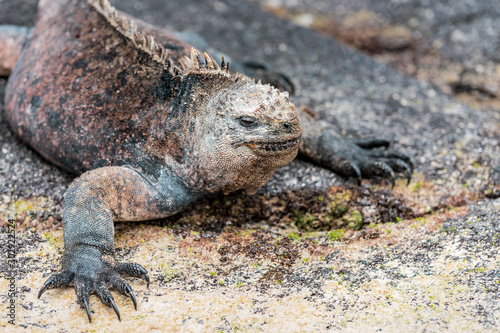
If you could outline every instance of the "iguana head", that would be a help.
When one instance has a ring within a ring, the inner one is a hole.
[[[300,143],[302,131],[297,116],[294,105],[289,101],[287,93],[282,93],[268,85],[256,84],[250,81],[232,90],[222,90],[218,96],[213,100],[210,106],[215,111],[211,126],[214,136],[208,130],[203,140],[204,152],[207,152],[206,158],[214,162],[213,167],[225,171],[221,173],[215,172],[218,178],[211,180],[217,184],[217,179],[222,180],[222,191],[227,192],[242,189],[249,193],[254,193],[269,180],[277,168],[289,163],[296,157]],[[214,173],[211,167],[209,172]]]
[[[242,154],[248,154],[252,156],[277,159],[288,155],[297,150],[301,135],[301,131],[294,105],[289,100],[287,92],[283,93],[268,85],[250,82],[235,89],[222,91],[215,101],[216,114],[227,126],[227,139],[231,146]]]
[[[105,0],[89,0],[89,4],[123,37],[120,42],[126,41],[130,54],[139,54],[129,59],[134,67],[134,80],[140,80],[139,86],[147,87],[151,84],[148,95],[130,96],[116,101],[133,109],[145,109],[134,114],[131,121],[142,129],[137,133],[131,133],[127,138],[133,144],[144,147],[134,149],[163,162],[163,166],[174,172],[191,188],[197,192],[230,192],[240,190],[252,193],[258,190],[278,168],[292,161],[298,152],[301,136],[301,130],[295,109],[287,95],[268,85],[263,85],[243,75],[230,73],[227,65],[222,62],[220,66],[209,56],[192,49],[189,55],[180,60],[172,56],[183,50],[166,49],[151,36],[138,30],[135,23],[122,16]],[[122,117],[118,125],[125,124],[130,113],[123,112],[126,116],[117,113],[116,118]],[[141,101],[130,102],[132,96],[136,99],[143,97]]]
[[[187,169],[192,168],[196,172],[183,176],[196,178],[197,186],[208,192],[222,192],[227,193],[239,190],[254,193],[269,180],[277,168],[289,163],[296,157],[300,143],[302,132],[294,105],[290,102],[287,92],[283,93],[269,85],[264,85],[240,74],[232,74],[214,64],[209,63],[214,60],[205,55],[205,67],[197,66],[183,78],[184,90],[188,84],[191,88],[189,99],[191,112],[189,117],[190,127],[186,128],[185,140],[190,145],[184,149],[185,154],[184,165]]]

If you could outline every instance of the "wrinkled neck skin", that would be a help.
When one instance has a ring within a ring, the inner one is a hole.
[[[298,147],[272,154],[258,154],[248,146],[253,142],[282,141],[292,135],[300,137],[301,132],[293,105],[289,102],[279,111],[296,123],[297,130],[292,134],[279,132],[277,124],[283,119],[274,119],[272,115],[262,114],[261,110],[271,105],[273,111],[277,105],[276,96],[284,97],[273,88],[254,83],[251,79],[244,77],[232,81],[225,77],[209,74],[192,73],[183,77],[178,83],[172,107],[166,119],[155,119],[151,135],[156,142],[161,142],[163,148],[160,152],[163,156],[166,166],[190,188],[207,195],[220,192],[225,194],[240,190],[252,195],[268,181],[278,168],[292,161],[298,152]],[[260,118],[265,125],[256,130],[248,130],[238,125],[236,118],[249,114]]]

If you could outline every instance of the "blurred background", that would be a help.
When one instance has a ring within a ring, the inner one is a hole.
[[[428,0],[248,0],[269,12],[303,26],[333,37],[353,48],[360,50],[372,56],[378,61],[389,64],[400,71],[422,80],[429,81],[438,86],[445,93],[454,95],[461,101],[476,109],[490,107],[500,111],[500,28],[500,1],[496,0],[481,1],[477,0],[436,1]]]

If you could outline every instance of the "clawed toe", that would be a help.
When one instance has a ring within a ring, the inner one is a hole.
[[[365,177],[380,177],[386,179],[390,181],[393,188],[394,188],[396,179],[395,173],[404,174],[407,181],[407,186],[410,182],[412,177],[412,168],[404,161],[399,159],[391,158],[380,158],[376,159],[374,158],[367,163],[363,164],[362,171],[362,175]]]
[[[361,139],[354,142],[359,148],[356,155],[353,155],[356,162],[348,161],[349,165],[342,166],[342,174],[359,179],[360,177],[352,171],[352,165],[359,166],[362,178],[381,177],[389,180],[394,188],[396,178],[395,173],[404,174],[408,184],[410,183],[412,176],[414,164],[412,158],[405,154],[396,150],[372,149],[383,147],[387,148],[389,144],[388,140],[378,139]]]
[[[370,151],[368,155],[373,158],[378,159],[383,159],[395,161],[398,160],[402,161],[406,163],[410,170],[410,173],[412,173],[414,168],[414,164],[412,158],[405,154],[401,152],[393,150],[373,150],[375,151]]]
[[[385,179],[387,179],[391,181],[392,188],[394,188],[396,180],[396,178],[394,172],[391,167],[387,164],[383,162],[379,161],[377,161],[370,165],[369,169],[368,170],[368,174],[381,177]]]
[[[388,165],[396,172],[400,173],[404,173],[406,176],[407,182],[407,186],[410,182],[412,177],[412,172],[410,166],[406,163],[401,160],[397,159],[388,159],[384,161],[387,165]]]
[[[80,278],[75,278],[74,284],[75,292],[77,296],[77,303],[81,306],[85,308],[89,322],[90,324],[91,322],[91,316],[89,308],[90,287],[89,286],[90,283],[84,280],[78,279]]]
[[[89,308],[88,300],[89,296],[88,295],[84,298],[83,298],[82,302],[86,311],[88,318],[90,324],[91,322],[91,316]]]
[[[102,284],[99,288],[96,288],[96,293],[100,299],[104,304],[113,308],[117,316],[119,321],[121,321],[121,317],[117,306],[113,297],[107,287],[106,284]]]
[[[113,287],[114,288],[123,295],[131,298],[134,305],[135,310],[137,310],[137,304],[135,296],[131,287],[119,274],[115,273],[110,277],[109,281]]]
[[[361,171],[359,167],[356,163],[346,160],[342,160],[344,161],[339,162],[338,167],[337,167],[342,174],[348,177],[355,178],[358,186],[362,185],[361,184],[362,179],[362,175]]]
[[[368,151],[367,155],[357,155],[357,157],[351,160],[349,159],[336,159],[330,163],[330,168],[343,176],[354,178],[360,187],[362,178],[367,178],[380,177],[389,180],[393,188],[394,188],[396,180],[396,173],[405,174],[408,184],[410,183],[412,175],[412,164],[408,164],[407,161],[412,162],[406,155],[398,153],[390,152],[386,155],[384,151]],[[406,157],[404,160],[400,157]]]
[[[131,298],[133,302],[135,310],[137,310],[137,304],[135,296],[131,287],[129,286],[127,286],[126,290],[128,294]]]
[[[311,159],[313,161],[343,176],[355,178],[359,186],[362,179],[380,177],[389,180],[394,188],[397,174],[398,175],[403,173],[409,184],[413,170],[414,164],[412,158],[402,152],[392,149],[387,149],[391,143],[388,140],[376,138],[368,138],[352,140],[344,137],[328,125],[317,121],[304,109],[301,114],[304,120],[303,133],[303,140],[300,153]]]
[[[118,319],[121,321],[121,315],[114,299],[108,288],[109,285],[125,296],[130,297],[133,303],[135,310],[137,310],[137,301],[131,286],[119,275],[138,277],[146,281],[149,288],[150,280],[146,270],[140,265],[133,263],[115,263],[113,266],[106,261],[101,261],[102,266],[98,268],[93,266],[88,266],[77,273],[66,271],[54,274],[44,283],[38,294],[39,299],[45,291],[51,289],[66,286],[73,282],[77,298],[77,303],[85,309],[89,322],[92,320],[89,305],[89,298],[91,293],[94,292],[104,304],[112,308],[116,314]]]
[[[42,296],[45,291],[48,290],[56,288],[63,287],[68,285],[72,282],[74,277],[74,273],[68,272],[60,272],[62,273],[57,273],[50,276],[46,281],[40,290],[38,294],[38,299]]]
[[[149,290],[150,279],[146,269],[144,269],[141,265],[134,263],[117,263],[114,268],[119,275],[124,275],[132,277],[137,277],[142,279],[146,281],[147,283],[147,287]]]

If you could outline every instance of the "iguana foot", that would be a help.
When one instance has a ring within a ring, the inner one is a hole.
[[[390,180],[393,187],[395,183],[397,173],[404,174],[409,184],[413,170],[413,162],[411,158],[405,154],[396,150],[387,149],[390,145],[389,141],[381,139],[367,139],[353,140],[340,136],[334,131],[327,128],[323,128],[312,142],[308,142],[308,138],[304,138],[304,145],[303,152],[314,160],[322,165],[343,176],[356,178],[359,186],[362,178],[366,178],[381,177]]]
[[[343,156],[338,156],[330,161],[330,168],[341,175],[356,178],[359,186],[361,183],[361,178],[367,178],[380,177],[390,180],[393,188],[396,180],[396,173],[404,174],[407,180],[408,185],[411,180],[413,169],[413,161],[409,156],[396,150],[387,149],[391,145],[389,141],[381,139],[362,139],[351,142],[347,139],[342,143],[349,152]],[[385,148],[387,150],[375,149],[377,148]]]
[[[86,311],[90,323],[91,321],[91,316],[89,308],[89,297],[91,292],[95,293],[105,305],[112,307],[117,315],[118,319],[121,320],[119,311],[113,297],[107,286],[111,286],[124,295],[131,298],[135,308],[137,311],[137,303],[132,288],[121,276],[137,277],[145,280],[149,289],[149,277],[146,270],[141,265],[134,263],[111,262],[101,258],[100,253],[97,249],[88,247],[77,251],[72,251],[76,254],[63,257],[63,268],[61,272],[54,274],[47,280],[39,291],[38,298],[47,290],[67,286],[73,282],[77,297],[77,301]]]
[[[237,62],[236,67],[237,71],[241,71],[244,74],[253,78],[257,81],[261,80],[262,84],[269,84],[273,86],[281,91],[287,91],[293,96],[295,89],[294,85],[288,77],[282,73],[277,71],[272,71],[265,65],[259,62],[251,61],[240,61],[242,62]]]

